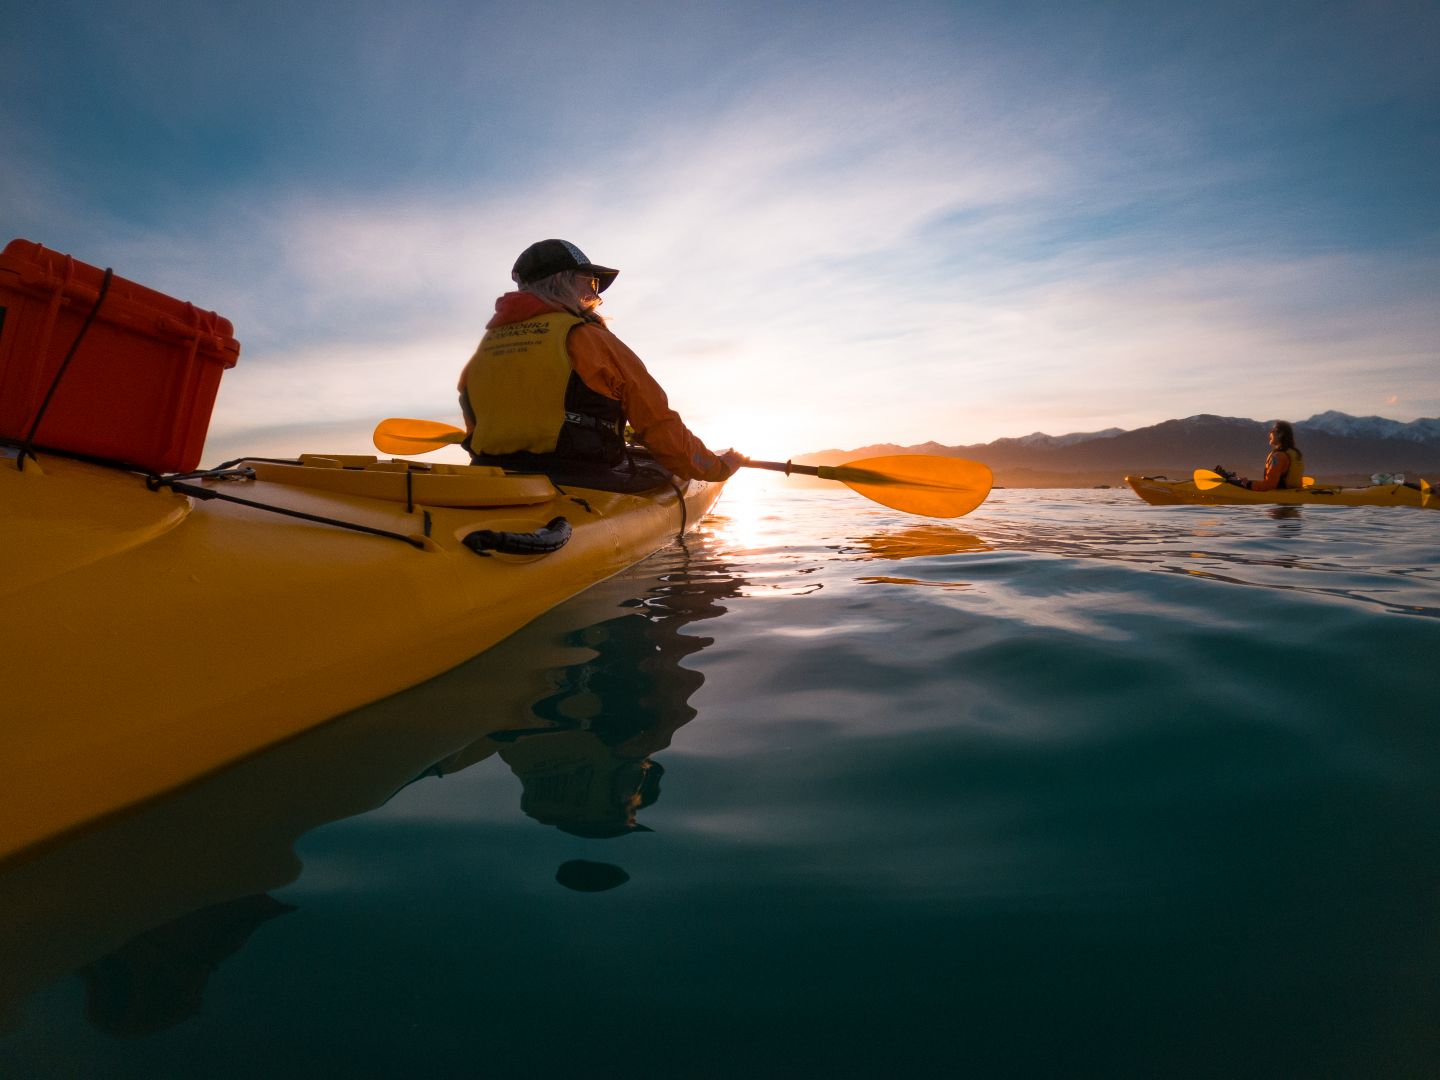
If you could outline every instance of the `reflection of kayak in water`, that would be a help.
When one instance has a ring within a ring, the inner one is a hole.
[[[1440,499],[1432,498],[1427,490],[1403,484],[1391,484],[1357,487],[1318,485],[1304,488],[1255,491],[1225,482],[1202,491],[1192,480],[1172,481],[1162,477],[1126,476],[1126,483],[1145,501],[1154,505],[1182,505],[1187,504],[1232,505],[1256,504],[1275,505],[1389,506],[1428,507],[1440,509]]]
[[[14,455],[0,456],[0,541],[7,561],[0,587],[7,675],[0,687],[0,774],[9,807],[0,828],[0,858],[175,787],[318,723],[426,680],[482,651],[556,604],[653,553],[705,515],[722,485],[690,482],[681,497],[669,487],[638,495],[569,488],[561,494],[544,477],[503,475],[499,470],[338,457],[283,463],[243,459],[232,469],[149,491],[141,475],[41,452],[39,462],[17,471]]]

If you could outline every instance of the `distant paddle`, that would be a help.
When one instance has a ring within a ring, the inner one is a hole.
[[[1210,490],[1224,483],[1234,483],[1219,473],[1208,469],[1195,469],[1193,475],[1193,482],[1200,491]],[[1302,486],[1307,488],[1315,485],[1315,478],[1306,475],[1302,481]]]
[[[1204,491],[1210,490],[1223,484],[1231,482],[1224,476],[1212,470],[1206,469],[1195,469],[1193,473],[1193,481],[1198,490]]]
[[[787,473],[798,473],[840,482],[872,501],[908,513],[935,518],[951,518],[966,515],[984,502],[993,486],[993,474],[986,465],[964,459],[925,455],[893,455],[832,466],[805,466],[789,462],[747,461],[743,467]],[[382,420],[373,433],[374,444],[381,452],[401,455],[426,453],[461,442],[465,432],[440,422],[400,418]]]

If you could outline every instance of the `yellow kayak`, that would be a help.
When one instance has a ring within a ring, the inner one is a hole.
[[[0,693],[1,860],[181,785],[331,718],[424,681],[485,650],[541,613],[654,552],[700,521],[724,485],[694,481],[637,495],[554,487],[545,477],[509,475],[498,469],[349,456],[305,456],[295,461],[242,460],[221,471],[162,480],[45,452],[19,470],[15,453],[0,449],[0,612],[7,628]]]
[[[1173,481],[1162,477],[1126,476],[1126,483],[1145,501],[1154,505],[1182,505],[1187,504],[1232,505],[1252,504],[1362,506],[1398,506],[1440,508],[1440,501],[1418,487],[1401,484],[1350,487],[1319,485],[1304,488],[1254,491],[1228,483],[1219,483],[1202,491],[1193,480]]]

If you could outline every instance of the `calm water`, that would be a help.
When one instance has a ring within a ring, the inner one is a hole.
[[[849,494],[792,489],[746,478],[699,535],[574,601],[446,677],[350,716],[0,878],[0,1075],[41,1077],[590,1076],[1435,1076],[1440,1055],[1440,612],[1439,513],[1380,509],[1151,508],[1125,491],[998,491],[976,514],[949,525],[904,518]]]

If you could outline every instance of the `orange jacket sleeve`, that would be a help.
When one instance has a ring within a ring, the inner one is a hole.
[[[649,373],[641,359],[609,330],[595,324],[581,324],[572,329],[567,340],[567,346],[573,368],[589,388],[622,404],[628,422],[642,443],[663,466],[682,479],[723,480],[730,474],[724,463],[689,430],[669,404],[666,393]]]

